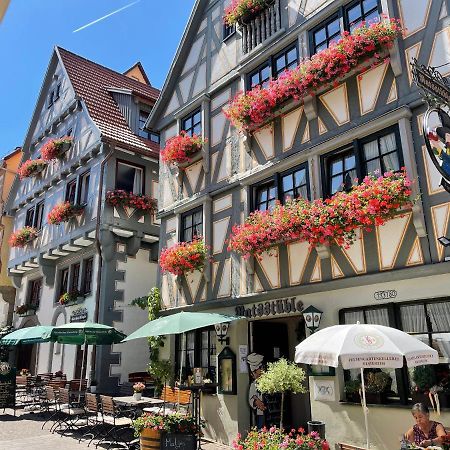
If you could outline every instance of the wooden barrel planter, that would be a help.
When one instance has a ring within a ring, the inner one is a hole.
[[[161,441],[161,435],[160,431],[147,428],[141,431],[140,438],[140,450],[151,450],[160,449]]]

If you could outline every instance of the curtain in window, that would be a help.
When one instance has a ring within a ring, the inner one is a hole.
[[[432,326],[432,331],[437,332],[446,332],[450,331],[450,302],[441,302],[437,303],[433,303],[427,304],[427,310]]]
[[[345,324],[355,324],[359,321],[361,323],[365,323],[364,320],[364,316],[363,311],[353,311],[349,312],[345,312],[344,314],[344,318]]]
[[[384,164],[386,170],[400,170],[398,158],[396,150],[397,146],[395,135],[395,132],[387,135],[380,138],[380,151],[383,156],[383,160]]]
[[[382,308],[378,309],[366,310],[366,319],[368,324],[374,324],[378,325],[389,326],[389,321],[388,310],[385,308]]]
[[[374,173],[377,171],[381,171],[381,167],[378,152],[378,141],[377,140],[364,144],[364,156],[366,163],[367,174]]]
[[[142,170],[137,168],[136,168],[134,172],[133,191],[134,194],[142,194]]]
[[[410,333],[424,333],[428,332],[427,327],[424,305],[410,305],[406,306],[400,306],[400,313],[402,324],[403,331]]]

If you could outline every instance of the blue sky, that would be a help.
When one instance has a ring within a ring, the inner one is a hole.
[[[12,0],[0,27],[0,58],[2,62],[0,74],[0,156],[4,155],[23,143],[53,48],[58,45],[103,65],[122,72],[130,67],[137,61],[141,61],[152,84],[161,89],[195,0],[142,0],[130,7],[77,33],[72,32],[78,28],[128,4],[134,0]]]

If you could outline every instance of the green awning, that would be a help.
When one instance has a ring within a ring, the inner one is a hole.
[[[50,340],[63,344],[82,345],[82,344],[95,345],[108,345],[120,342],[127,336],[111,326],[90,322],[83,322],[81,323],[70,323],[55,327],[53,329],[50,334]]]
[[[153,320],[140,328],[126,338],[124,342],[135,339],[156,336],[184,333],[188,331],[213,325],[220,323],[229,322],[240,319],[243,317],[229,316],[215,313],[185,312],[183,311],[175,314],[166,316]]]
[[[28,327],[19,329],[12,332],[3,337],[0,341],[0,345],[4,345],[15,346],[21,344],[32,344],[46,342],[51,341],[50,334],[53,329],[53,326],[43,326],[39,325],[39,326]]]

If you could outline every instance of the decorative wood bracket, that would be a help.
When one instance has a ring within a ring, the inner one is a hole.
[[[39,265],[39,269],[42,276],[43,276],[45,285],[50,287],[54,285],[55,281],[56,267],[56,263],[51,260],[43,258],[43,254],[40,254],[37,261]]]
[[[181,275],[175,275],[174,278],[178,291],[182,292],[182,280],[183,276]]]
[[[417,234],[420,238],[428,236],[427,235],[426,226],[425,221],[424,214],[421,202],[417,201],[414,205],[412,209],[412,213],[413,223],[415,227]]]
[[[209,173],[210,168],[209,153],[209,142],[205,143],[201,151],[202,159],[202,165],[205,173]]]
[[[209,283],[211,279],[211,266],[208,261],[208,263],[205,266],[203,270],[203,271],[202,275],[205,280],[206,283]]]
[[[250,154],[251,152],[251,147],[250,143],[251,135],[247,132],[243,131],[245,132],[242,132],[242,141],[246,152]]]
[[[397,39],[389,50],[390,60],[392,69],[395,77],[397,77],[401,75],[403,71],[400,58],[400,54],[399,47]]]
[[[126,246],[126,251],[127,255],[132,257],[136,256],[136,255],[140,248],[141,244],[141,237],[137,236],[138,235],[133,235],[133,236],[127,239]]]
[[[245,262],[245,266],[247,270],[247,274],[252,275],[255,273],[255,258],[252,254],[249,258],[244,260]]]
[[[8,277],[10,278],[13,285],[16,289],[20,289],[22,284],[22,280],[23,276],[18,274],[13,274],[9,273]]]
[[[308,121],[312,121],[318,117],[317,108],[317,101],[315,96],[310,95],[304,98],[304,110]]]
[[[331,251],[329,246],[322,245],[318,245],[317,244],[316,249],[318,255],[321,260],[330,258],[331,256]]]

